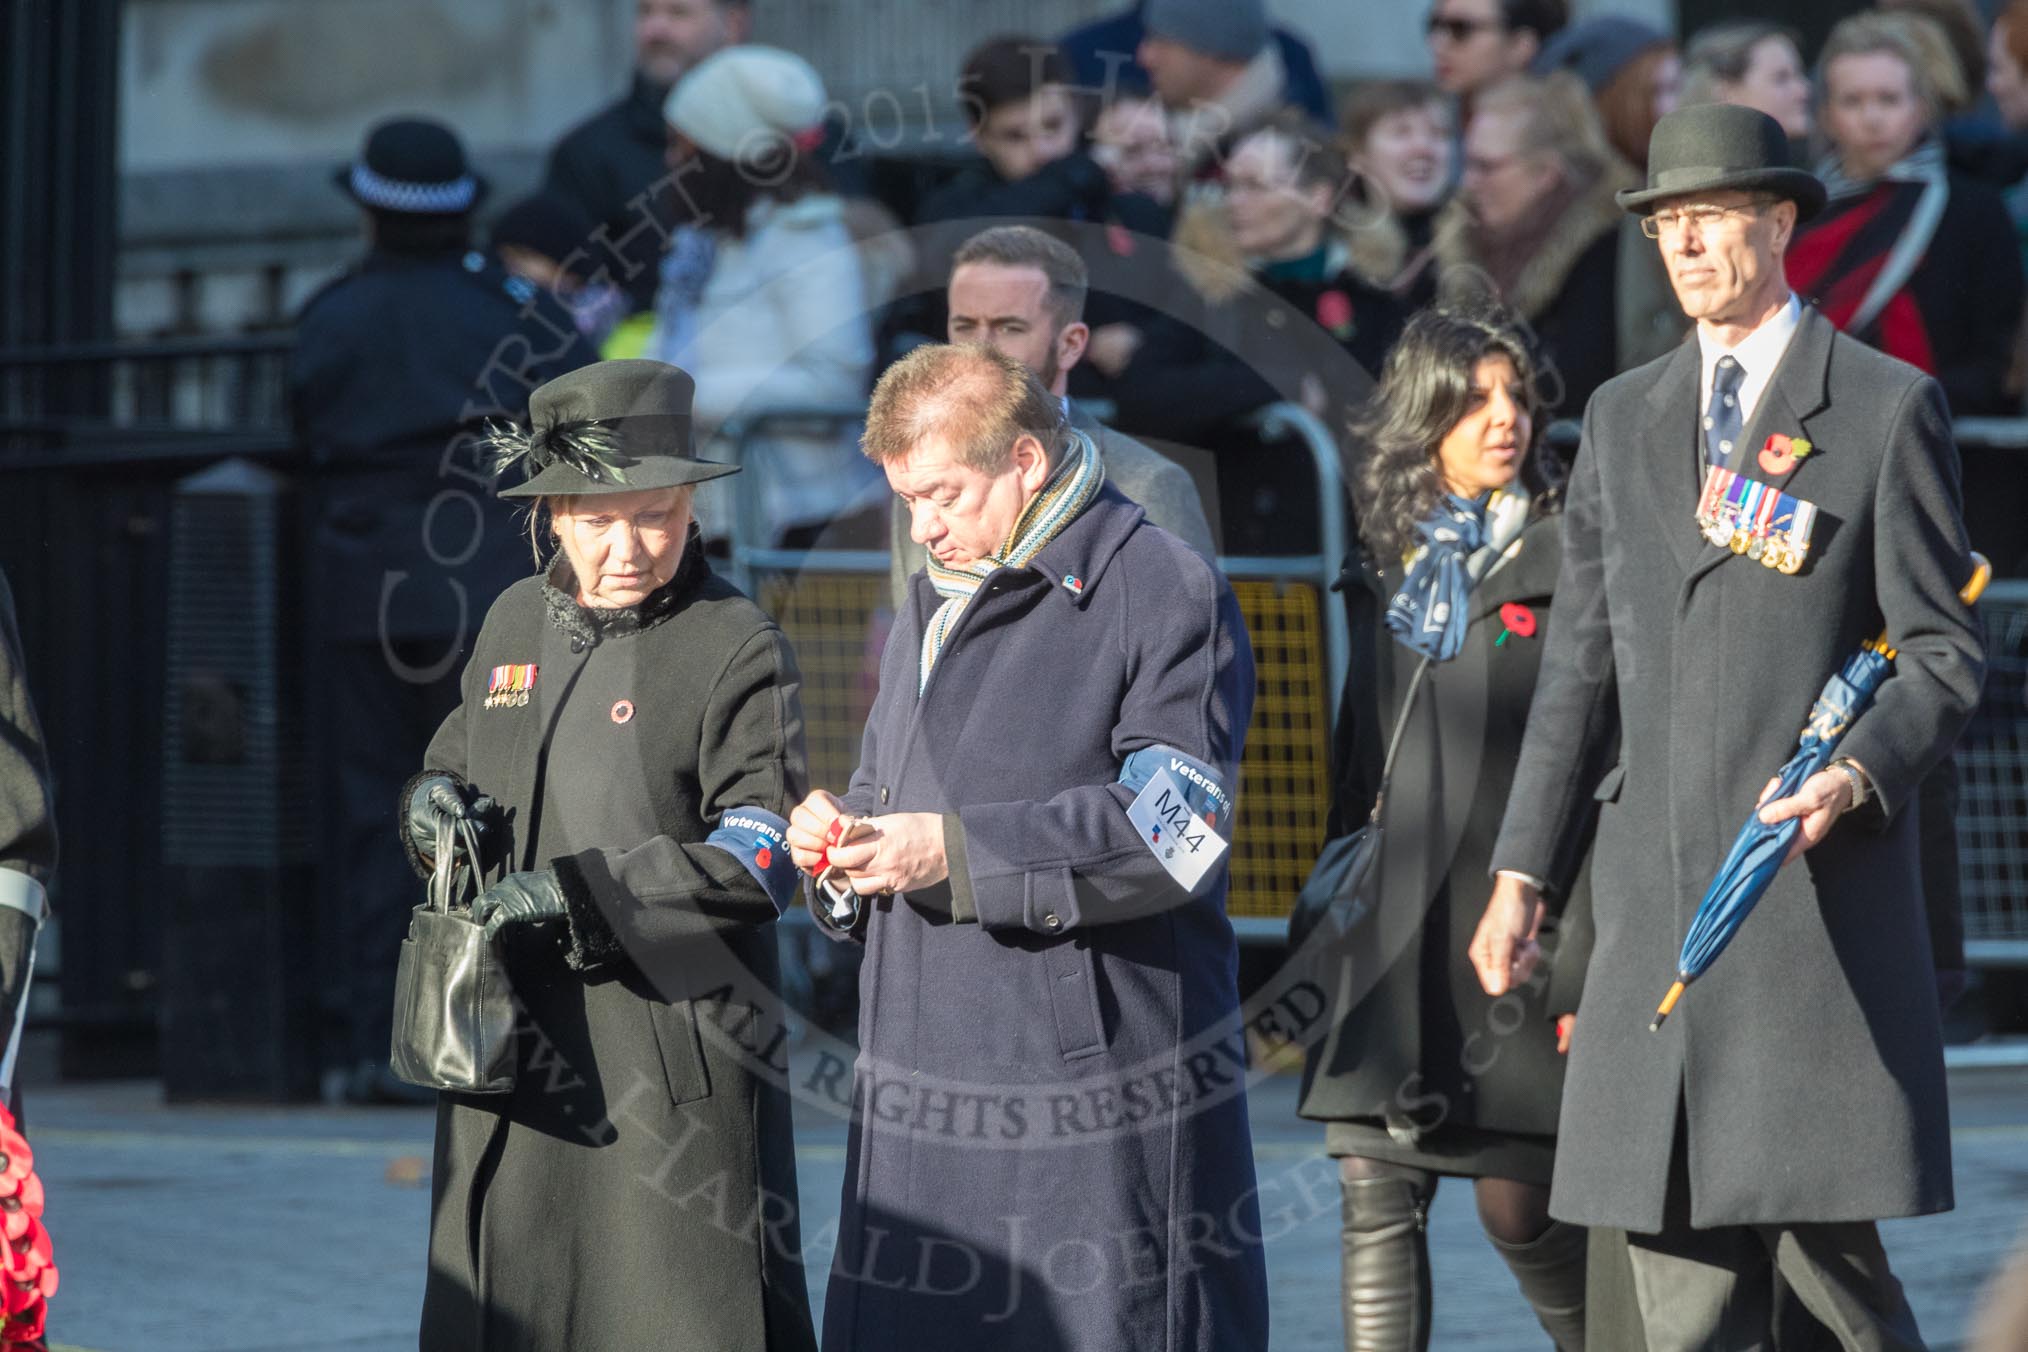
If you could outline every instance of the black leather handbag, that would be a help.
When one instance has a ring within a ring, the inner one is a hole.
[[[1415,669],[1390,739],[1375,799],[1367,821],[1354,832],[1327,840],[1299,893],[1289,919],[1289,946],[1293,953],[1322,925],[1328,929],[1327,942],[1340,939],[1356,927],[1371,911],[1375,903],[1383,835],[1382,814],[1396,757],[1425,675],[1434,659],[1425,656]]]
[[[508,1093],[515,1079],[515,1013],[506,968],[497,949],[473,918],[472,903],[479,889],[477,835],[471,820],[439,817],[435,857],[426,901],[412,912],[409,932],[400,949],[389,1064],[396,1077],[421,1087],[475,1094]]]

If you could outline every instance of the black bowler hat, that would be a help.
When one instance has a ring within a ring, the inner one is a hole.
[[[382,212],[422,215],[458,215],[470,212],[485,195],[487,184],[470,170],[462,143],[451,129],[436,121],[405,117],[381,123],[370,132],[358,160],[335,173],[336,186],[363,206]]]
[[[499,490],[502,498],[606,494],[693,484],[739,472],[739,466],[695,458],[691,444],[692,376],[677,367],[645,358],[601,361],[556,378],[535,389],[530,398],[530,424],[527,430],[495,424],[486,435],[500,471],[525,461],[529,478],[516,486]]]
[[[1728,190],[1768,192],[1795,201],[1802,221],[1816,215],[1826,201],[1825,187],[1814,175],[1791,164],[1787,135],[1774,118],[1753,108],[1727,104],[1708,104],[1674,110],[1657,122],[1651,135],[1647,187],[1617,192],[1616,202],[1629,212],[1644,213],[1655,203],[1664,199]]]

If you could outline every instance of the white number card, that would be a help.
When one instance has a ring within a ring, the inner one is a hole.
[[[1203,879],[1229,849],[1226,841],[1205,820],[1190,811],[1181,782],[1166,768],[1156,771],[1128,809],[1128,817],[1159,863],[1179,884],[1194,895]]]

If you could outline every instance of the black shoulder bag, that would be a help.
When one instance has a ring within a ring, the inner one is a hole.
[[[1382,815],[1395,761],[1424,678],[1434,659],[1425,656],[1415,669],[1390,738],[1374,802],[1367,821],[1355,831],[1326,841],[1297,898],[1289,919],[1289,945],[1292,950],[1301,946],[1319,924],[1327,924],[1333,940],[1348,934],[1373,908],[1379,875],[1378,865],[1383,837]]]

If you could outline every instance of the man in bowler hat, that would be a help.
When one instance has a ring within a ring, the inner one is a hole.
[[[368,250],[360,262],[309,299],[299,318],[288,386],[297,440],[316,468],[308,493],[315,699],[326,732],[320,762],[324,905],[333,930],[320,946],[338,966],[325,982],[327,1017],[341,1046],[325,1060],[349,1069],[348,1096],[365,1102],[404,1094],[386,1073],[392,980],[416,885],[379,845],[389,803],[434,729],[457,700],[457,674],[487,607],[500,590],[530,570],[527,549],[483,468],[475,434],[485,417],[525,411],[529,388],[593,359],[569,315],[554,299],[470,248],[470,221],[485,188],[451,129],[422,119],[395,119],[373,128],[358,160],[336,172],[336,186],[362,209]]]
[[[1932,379],[1841,334],[1788,290],[1782,260],[1797,222],[1822,207],[1822,184],[1790,164],[1782,130],[1762,112],[1723,104],[1676,111],[1655,128],[1647,186],[1618,196],[1656,242],[1695,335],[1669,354],[1604,384],[1590,402],[1569,494],[1560,600],[1500,843],[1493,896],[1470,951],[1489,992],[1504,992],[1533,968],[1540,888],[1558,843],[1599,802],[1593,873],[1597,939],[1570,1055],[1552,1201],[1558,1219],[1629,1230],[1634,1284],[1649,1352],[1767,1347],[1776,1272],[1846,1349],[1920,1349],[1921,1336],[1875,1231],[1877,1219],[1935,1213],[1953,1206],[1940,1024],[1922,896],[1914,795],[1976,707],[1984,660],[1980,632],[1956,593],[1971,571],[1960,512],[1957,460],[1942,392]],[[1743,816],[1757,807],[1764,822],[1801,821],[1791,854],[1734,944],[1657,1032],[1649,1027],[1693,915]],[[1865,640],[1884,630],[1900,655],[1871,708],[1852,723],[1832,763],[1783,800],[1760,802],[1824,681]],[[1792,537],[1763,553],[1765,521],[1742,519],[1727,545],[1699,526],[1701,489],[1730,475],[1816,511],[1805,552]],[[1596,786],[1575,776],[1618,709],[1622,760]]]

